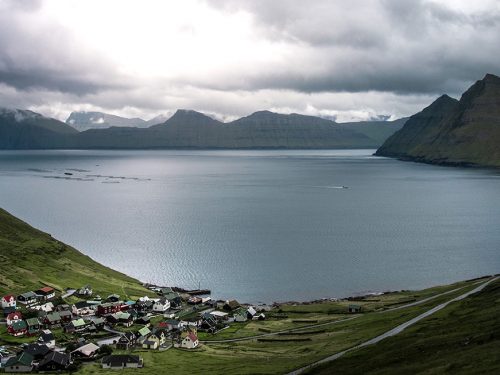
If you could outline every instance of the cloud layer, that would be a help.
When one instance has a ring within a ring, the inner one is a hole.
[[[63,119],[73,110],[102,110],[121,115],[149,117],[177,108],[191,108],[210,113],[222,119],[230,119],[262,109],[337,117],[341,121],[370,118],[385,115],[399,117],[413,114],[442,93],[457,95],[487,72],[500,74],[496,50],[500,42],[500,5],[495,1],[430,1],[418,0],[340,1],[318,0],[307,2],[287,0],[190,0],[179,2],[116,0],[58,1],[0,0],[0,105],[27,108]]]

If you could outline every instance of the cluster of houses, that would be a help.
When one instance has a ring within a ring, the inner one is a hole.
[[[2,297],[1,302],[7,333],[15,337],[33,337],[35,341],[28,345],[24,344],[6,360],[2,360],[2,367],[7,372],[28,372],[35,371],[44,372],[68,370],[74,362],[99,360],[103,368],[138,368],[143,366],[142,358],[131,354],[119,354],[103,353],[99,345],[91,341],[95,337],[112,337],[105,343],[121,351],[131,351],[135,349],[158,350],[166,350],[172,347],[187,349],[196,349],[199,345],[198,332],[202,331],[214,333],[226,327],[232,322],[242,322],[252,319],[265,319],[265,315],[250,306],[242,306],[236,301],[213,301],[209,298],[183,296],[170,288],[161,288],[157,290],[158,298],[142,297],[135,301],[122,300],[119,295],[113,294],[104,299],[99,296],[94,296],[90,285],[72,290],[71,294],[82,299],[72,304],[66,303],[63,298],[56,299],[56,292],[52,287],[46,286],[34,291],[28,291],[17,296],[7,295]],[[57,346],[54,338],[56,331],[75,339],[71,344],[65,343],[65,347]],[[181,320],[177,317],[182,312],[190,316],[190,320]]]

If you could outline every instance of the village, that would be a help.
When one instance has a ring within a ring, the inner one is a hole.
[[[133,351],[142,350],[164,351],[169,350],[195,350],[200,345],[199,332],[214,334],[229,327],[230,323],[266,319],[266,312],[272,308],[267,305],[259,306],[243,305],[234,300],[214,300],[206,296],[210,291],[187,291],[177,288],[145,285],[154,296],[144,296],[132,301],[117,294],[98,296],[89,284],[76,289],[69,288],[64,291],[57,291],[48,285],[16,295],[12,294],[3,296],[1,300],[3,315],[1,322],[0,348],[1,368],[6,372],[73,372],[86,363],[98,363],[105,369],[140,368],[144,366],[143,358]]]

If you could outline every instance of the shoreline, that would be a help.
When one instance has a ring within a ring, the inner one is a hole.
[[[366,301],[369,298],[391,294],[410,292],[416,292],[427,289],[440,287],[457,283],[478,281],[500,275],[498,272],[490,275],[484,275],[467,279],[462,279],[447,283],[431,285],[415,289],[402,289],[373,292],[363,293],[342,297],[326,297],[317,299],[313,299],[301,301],[293,300],[266,302],[261,301],[257,302],[241,302],[241,305],[252,306],[250,305],[277,307],[284,305],[305,306],[313,304],[319,304],[331,302],[345,301],[356,302]],[[142,282],[138,280],[141,286],[153,291],[154,289],[170,288],[175,291],[180,293],[192,296],[210,296],[210,289],[199,289],[191,290],[176,286],[162,286],[155,284]],[[221,301],[225,299],[216,299]]]

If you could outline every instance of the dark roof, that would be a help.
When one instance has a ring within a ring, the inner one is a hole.
[[[135,355],[111,355],[103,357],[102,362],[103,363],[107,364],[113,367],[122,366],[125,364],[130,363],[140,363],[140,357]]]
[[[16,307],[14,306],[9,306],[11,307],[7,307],[3,308],[3,310],[4,316],[16,311]]]
[[[241,305],[235,300],[229,300],[228,302],[227,300],[224,306],[226,307],[226,306],[230,308],[232,310],[237,308]]]
[[[52,332],[48,333],[47,331],[47,333],[43,331],[42,330],[42,335],[41,333],[40,337],[44,342],[48,342],[54,340],[54,336]]]
[[[24,352],[31,355],[35,357],[40,355],[45,356],[50,350],[47,345],[43,344],[40,344],[34,343],[28,345],[24,348]]]
[[[134,340],[136,338],[136,334],[133,332],[127,332],[123,334],[122,337],[127,339],[129,341]]]
[[[66,367],[69,365],[70,359],[68,355],[60,352],[53,351],[49,353],[48,353],[44,358],[39,364],[38,366],[41,367],[51,362],[54,362],[62,366]]]
[[[78,309],[87,308],[85,307],[93,306],[86,301],[79,301],[75,303],[74,306]]]

